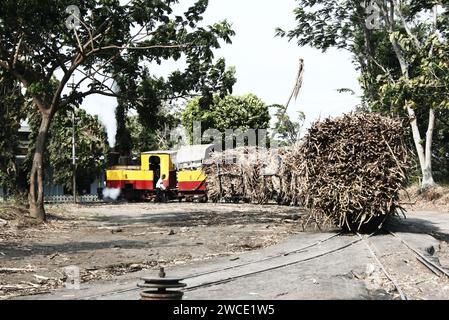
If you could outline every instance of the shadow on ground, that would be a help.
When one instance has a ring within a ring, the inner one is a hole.
[[[390,219],[386,225],[386,230],[397,233],[427,234],[432,236],[440,241],[449,242],[449,234],[444,232],[439,228],[435,224],[428,220],[413,218],[399,218],[395,217],[395,218]]]
[[[90,216],[87,221],[113,225],[151,225],[161,227],[195,227],[200,225],[211,226],[227,226],[251,224],[264,224],[277,223],[291,219],[294,215],[287,213],[278,213],[274,212],[270,213],[264,212],[259,214],[255,213],[246,213],[238,211],[233,211],[224,213],[211,211],[207,212],[201,211],[196,212],[149,214],[139,214],[131,217],[130,215],[98,216]]]
[[[142,249],[154,247],[163,248],[173,248],[179,246],[176,243],[167,239],[157,239],[159,240],[145,241],[119,240],[96,242],[81,241],[77,242],[69,242],[61,244],[30,244],[31,250],[26,247],[20,247],[13,243],[5,245],[0,245],[0,251],[4,253],[9,259],[19,259],[30,256],[39,255],[47,256],[55,253],[64,254],[70,254],[82,252],[87,252],[108,249]],[[194,247],[194,244],[190,245],[184,243],[182,247]]]

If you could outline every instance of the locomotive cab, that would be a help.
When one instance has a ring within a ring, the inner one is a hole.
[[[177,152],[173,151],[156,151],[154,152],[146,152],[141,155],[141,166],[143,171],[150,171],[153,173],[152,186],[152,192],[156,189],[157,182],[161,177],[165,175],[164,185],[170,190],[176,189],[177,185],[176,176],[176,169],[175,165],[176,157]]]
[[[157,151],[153,152],[146,152],[141,155],[141,162],[140,166],[116,166],[106,171],[106,187],[112,189],[120,189],[123,197],[127,200],[142,200],[154,198],[156,188],[156,184],[160,177],[165,176],[164,184],[169,191],[176,189],[176,169],[173,160],[176,156],[176,152],[170,151]]]

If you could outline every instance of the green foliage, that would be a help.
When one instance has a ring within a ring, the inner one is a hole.
[[[223,98],[216,95],[213,99],[213,103],[206,107],[202,106],[200,97],[189,102],[182,115],[182,123],[187,132],[190,142],[192,142],[193,122],[201,122],[203,132],[209,129],[216,129],[223,133],[228,129],[240,129],[244,131],[250,129],[265,129],[269,128],[270,117],[269,108],[263,101],[253,94],[241,96],[227,96]]]
[[[147,68],[145,68],[140,81],[136,89],[137,96],[133,102],[121,101],[116,110],[117,130],[115,151],[119,152],[121,155],[137,157],[143,151],[159,149],[167,149],[171,147],[168,135],[169,130],[179,125],[180,117],[176,110],[171,110],[169,102],[171,102],[173,93],[170,88],[174,83],[167,82],[163,79],[150,76]],[[131,109],[137,111],[137,116],[133,116],[129,117],[128,114]],[[224,63],[222,72],[227,73]],[[191,84],[185,84],[187,87]]]
[[[130,154],[135,158],[139,158],[140,154],[145,151],[162,150],[168,150],[174,148],[174,143],[171,139],[170,135],[171,131],[178,127],[180,123],[180,116],[178,112],[168,108],[169,107],[162,107],[155,119],[159,125],[153,130],[149,130],[147,126],[143,124],[140,115],[128,116],[126,119],[126,127],[129,131],[131,141],[132,149]]]
[[[324,51],[332,47],[348,50],[354,55],[354,63],[361,73],[360,83],[364,91],[364,100],[373,110],[386,114],[403,114],[402,109],[404,105],[397,101],[378,101],[384,99],[379,94],[384,84],[400,81],[401,75],[400,66],[391,44],[390,38],[396,38],[410,65],[411,72],[413,86],[419,82],[421,87],[427,81],[418,77],[422,75],[424,60],[434,60],[438,58],[428,55],[430,47],[438,48],[437,39],[433,36],[432,21],[416,17],[435,6],[435,1],[403,1],[401,8],[405,19],[409,22],[414,21],[414,33],[418,35],[418,41],[425,45],[418,53],[412,39],[399,22],[393,31],[387,29],[382,24],[380,29],[370,30],[366,25],[366,21],[370,14],[365,9],[373,1],[364,1],[346,0],[342,1],[328,0],[313,1],[307,0],[298,0],[298,7],[295,11],[297,27],[287,32],[279,29],[277,35],[295,39],[300,46],[309,45]],[[447,22],[442,15],[439,20],[438,27],[441,33],[447,32]],[[388,9],[390,1],[375,1]],[[427,82],[428,85],[441,86],[434,83]],[[448,10],[449,6],[444,4],[444,9]],[[437,53],[440,49],[432,52]]]
[[[434,109],[449,108],[449,101],[447,94],[449,87],[449,45],[432,36],[426,40],[422,48],[418,50],[414,49],[409,49],[410,62],[413,67],[408,77],[402,76],[393,81],[386,75],[379,75],[377,80],[380,84],[380,90],[379,101],[375,101],[374,104],[403,106],[408,105],[414,109],[431,107]]]
[[[270,107],[273,107],[277,109],[275,114],[276,118],[276,122],[274,125],[274,132],[278,135],[279,143],[279,147],[291,146],[295,144],[299,139],[301,130],[303,126],[305,118],[305,114],[301,111],[298,112],[298,121],[292,121],[288,114],[286,112],[286,107],[282,105],[274,105]]]
[[[115,111],[115,113],[117,124],[116,140],[115,147],[115,151],[122,155],[126,156],[131,154],[131,151],[133,146],[133,142],[131,138],[131,134],[130,130],[127,125],[127,113],[125,108],[122,103],[119,103]]]
[[[76,159],[77,181],[89,179],[92,182],[102,174],[106,166],[106,160],[109,150],[109,145],[107,139],[107,135],[104,127],[100,122],[97,116],[88,115],[84,109],[76,109],[75,129],[76,145]],[[63,110],[56,115],[50,128],[45,163],[47,163],[45,170],[47,184],[62,185],[68,190],[72,190],[73,167],[72,162],[72,111],[68,110]],[[31,140],[36,140],[36,134],[40,121],[40,115],[35,112],[29,115],[30,128],[32,129]],[[34,150],[30,148],[26,164],[29,169]],[[31,146],[35,145],[31,142]]]
[[[385,14],[394,2],[383,0],[374,1],[381,7],[380,29],[369,29],[365,23],[370,14],[365,8],[373,1],[298,0],[298,7],[295,11],[297,23],[297,27],[287,32],[279,29],[278,35],[297,40],[299,45],[310,45],[324,51],[332,47],[347,50],[353,54],[355,67],[360,71],[360,83],[363,90],[363,104],[360,109],[371,111],[394,117],[409,118],[405,107],[412,107],[416,115],[421,136],[425,136],[428,124],[429,107],[433,108],[437,115],[434,142],[433,156],[436,170],[442,172],[441,168],[449,161],[449,147],[446,143],[449,129],[444,119],[449,106],[448,92],[449,80],[448,55],[449,49],[447,41],[449,4],[445,2],[422,0],[413,0],[401,1],[400,10],[402,17],[395,11],[394,23],[387,24]],[[440,6],[438,21],[434,24],[431,11],[438,2]],[[404,61],[402,67],[393,46],[396,41]],[[404,25],[402,19],[407,22],[408,30]],[[404,63],[408,73],[404,73]],[[411,137],[410,144],[414,144]]]
[[[23,1],[1,0],[0,27],[0,67],[23,82],[27,89],[27,95],[42,102],[41,110],[52,108],[56,110],[72,104],[79,105],[89,94],[117,95],[125,110],[136,109],[147,127],[155,122],[144,118],[158,113],[162,102],[201,95],[206,102],[211,102],[210,98],[215,92],[223,96],[230,93],[235,82],[234,69],[227,69],[224,59],[215,59],[214,50],[220,48],[222,43],[231,43],[231,38],[235,33],[226,20],[207,26],[201,24],[208,1],[198,0],[183,14],[175,16],[174,9],[179,1],[175,0],[146,1],[142,0],[124,2],[118,1],[70,0],[43,0]],[[75,69],[94,76],[88,76],[71,93],[61,94],[56,90],[54,78],[56,71],[63,71],[68,78]],[[151,75],[146,67],[152,63],[160,64],[182,58],[187,63],[184,69],[175,71],[164,78]],[[70,18],[65,10],[70,4],[80,8],[80,25],[75,31],[67,29],[66,22]],[[103,75],[108,79],[115,79],[114,88],[107,87],[108,81],[103,81]],[[81,55],[80,44],[84,50]]]
[[[20,93],[20,88],[17,82],[6,74],[0,71],[0,151],[0,187],[2,187],[16,191],[15,184],[18,172],[15,156],[18,154],[19,138],[18,132],[20,128],[20,122],[24,119],[26,114],[24,101]]]
[[[299,0],[298,5],[294,12],[298,26],[295,29],[288,32],[281,29],[277,30],[277,36],[287,36],[291,39],[296,39],[299,46],[311,45],[311,46],[325,50],[331,47],[345,47],[347,44],[345,37],[343,36],[344,32],[349,30],[346,23],[352,19],[353,5],[357,3],[354,1],[343,1],[343,3],[332,0],[317,1],[305,0]],[[341,26],[343,21],[346,26]]]

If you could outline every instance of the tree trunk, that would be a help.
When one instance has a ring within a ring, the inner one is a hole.
[[[435,124],[435,112],[433,108],[430,108],[429,113],[429,122],[428,129],[426,135],[426,142],[425,163],[422,172],[423,176],[422,189],[425,190],[436,186],[433,176],[432,167],[432,152],[433,136]]]
[[[420,131],[419,130],[416,116],[415,112],[412,108],[408,106],[407,109],[410,121],[410,124],[412,131],[413,138],[418,157],[419,158],[420,166],[421,170],[423,171],[426,162],[425,157],[425,152],[422,144]]]
[[[3,195],[3,201],[5,201],[5,203],[8,199],[8,189],[4,186],[2,187]]]
[[[41,113],[42,118],[38,136],[36,142],[35,150],[30,177],[30,188],[29,197],[30,213],[31,217],[35,218],[41,222],[45,221],[46,216],[44,206],[44,168],[43,157],[45,150],[47,138],[51,120],[51,116],[47,114]]]
[[[422,174],[422,178],[421,189],[424,190],[434,187],[436,184],[433,177],[432,166],[432,151],[433,137],[435,122],[435,114],[434,109],[430,108],[429,113],[429,122],[428,129],[426,134],[425,149],[422,144],[422,141],[417,122],[416,116],[414,110],[409,107],[407,109],[409,114],[413,137],[420,164]]]

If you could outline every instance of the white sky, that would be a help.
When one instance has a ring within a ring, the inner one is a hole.
[[[360,101],[360,89],[357,79],[357,73],[351,63],[351,55],[344,51],[331,50],[326,53],[322,53],[318,50],[298,47],[294,42],[289,43],[286,38],[275,38],[275,28],[280,27],[287,30],[294,27],[295,23],[293,11],[296,6],[296,0],[284,0],[280,1],[268,0],[211,0],[205,15],[205,24],[210,24],[226,19],[231,23],[237,34],[233,39],[233,45],[226,45],[216,52],[216,58],[225,57],[228,66],[236,66],[237,83],[234,88],[234,94],[254,93],[264,100],[267,104],[285,104],[292,90],[297,73],[299,57],[303,58],[305,62],[304,83],[297,102],[292,102],[289,107],[289,114],[295,118],[298,110],[305,112],[307,125],[321,117],[334,116],[351,111]],[[116,104],[115,99],[99,96],[92,96],[85,100],[82,107],[92,114],[97,114],[108,129],[109,142],[114,145],[116,128],[114,112]],[[154,71],[159,74],[178,68],[173,63],[169,63]],[[357,96],[353,96],[347,93],[337,93],[338,88],[349,88],[357,92]]]

